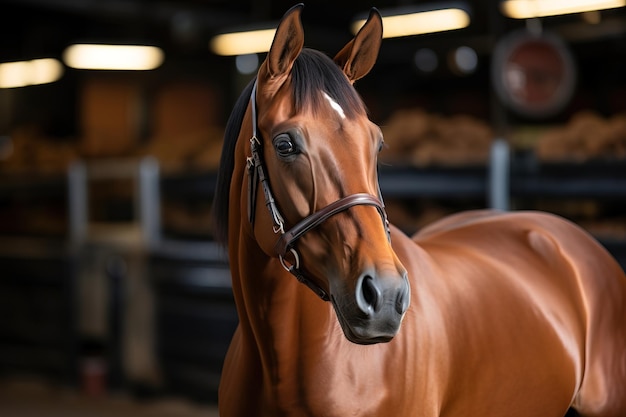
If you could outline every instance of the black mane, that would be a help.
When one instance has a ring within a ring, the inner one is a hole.
[[[224,138],[213,203],[212,211],[216,241],[226,244],[228,239],[228,224],[229,198],[231,179],[235,163],[234,154],[238,136],[254,83],[254,78],[244,89],[235,104],[227,122],[225,131]]]
[[[338,66],[326,55],[318,51],[305,48],[295,61],[292,70],[293,99],[296,113],[310,108],[313,112],[322,105],[322,96],[317,92],[324,91],[343,108],[346,117],[352,118],[365,110],[361,99]],[[228,231],[229,195],[232,175],[234,167],[234,153],[244,115],[249,101],[254,80],[245,88],[235,104],[226,126],[213,207],[213,216],[216,239],[223,243],[227,243]]]

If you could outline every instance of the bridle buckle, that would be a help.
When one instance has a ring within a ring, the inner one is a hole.
[[[285,233],[284,229],[284,225],[282,221],[278,220],[277,221],[278,225],[273,226],[273,230],[274,234],[283,234]]]
[[[287,264],[283,256],[284,255],[279,255],[279,259],[281,264],[286,271],[290,272],[294,269],[292,268],[299,269],[300,265],[300,259],[298,253],[292,248],[290,248],[290,251],[294,258],[294,263],[291,265],[287,265]]]

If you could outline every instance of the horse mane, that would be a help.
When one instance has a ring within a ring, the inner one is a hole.
[[[217,176],[215,192],[212,207],[212,213],[216,240],[226,245],[228,238],[228,223],[229,199],[231,179],[234,168],[235,161],[234,156],[236,145],[244,115],[248,104],[254,83],[254,78],[244,89],[235,104],[227,122],[224,134],[224,139]]]
[[[291,74],[292,78],[292,90],[295,113],[310,109],[314,112],[322,106],[323,101],[320,91],[325,92],[342,107],[347,118],[354,118],[357,114],[367,111],[360,97],[336,63],[326,55],[316,50],[304,48],[298,57],[294,62]],[[228,238],[229,195],[232,175],[234,168],[234,153],[241,126],[249,101],[254,79],[244,89],[235,104],[226,125],[213,205],[213,220],[216,240],[226,245]]]

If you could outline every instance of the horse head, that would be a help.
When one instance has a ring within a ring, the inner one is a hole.
[[[376,10],[372,11],[367,22],[353,39],[332,59],[321,53],[303,47],[304,37],[300,16],[302,5],[297,5],[287,12],[279,24],[270,50],[259,70],[251,96],[253,134],[250,145],[248,192],[250,221],[255,240],[267,255],[278,257],[286,269],[312,288],[323,298],[331,301],[345,336],[352,342],[366,344],[390,341],[397,332],[409,303],[409,288],[406,271],[392,249],[388,224],[378,185],[377,170],[377,155],[384,143],[380,128],[369,120],[364,106],[352,84],[370,71],[376,60],[382,37],[382,19]]]

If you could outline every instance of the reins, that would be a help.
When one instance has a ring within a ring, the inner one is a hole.
[[[344,197],[306,217],[289,230],[285,231],[284,219],[280,213],[272,193],[262,156],[262,143],[258,138],[256,98],[257,83],[255,79],[250,98],[252,122],[251,156],[247,157],[248,187],[248,217],[250,224],[254,227],[255,215],[255,204],[257,196],[257,187],[260,182],[264,194],[265,204],[269,211],[273,224],[273,232],[280,235],[275,246],[276,253],[283,267],[318,295],[323,301],[329,301],[330,297],[325,290],[304,275],[300,268],[300,256],[294,247],[297,240],[309,231],[320,225],[331,217],[354,206],[361,205],[375,206],[380,215],[390,241],[390,234],[389,224],[380,192],[378,198],[366,193],[358,193]],[[288,254],[292,255],[293,259],[292,263],[285,261]]]

